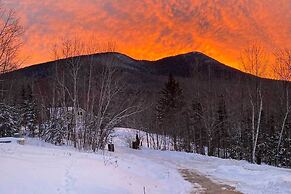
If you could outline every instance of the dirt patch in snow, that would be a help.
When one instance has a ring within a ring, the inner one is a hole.
[[[186,180],[193,184],[194,189],[195,191],[190,194],[194,194],[200,193],[211,194],[242,194],[234,189],[236,188],[223,184],[219,184],[212,181],[208,178],[195,172],[195,171],[187,169],[179,169],[180,172],[184,178]],[[196,191],[199,190],[198,192]]]

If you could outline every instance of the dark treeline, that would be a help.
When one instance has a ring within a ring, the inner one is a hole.
[[[248,161],[259,164],[263,162],[271,165],[287,167],[291,167],[291,118],[290,113],[291,109],[290,102],[291,98],[289,94],[291,89],[289,81],[278,81],[260,78],[257,76],[262,76],[265,69],[266,60],[262,48],[257,45],[254,45],[244,50],[242,62],[245,67],[246,72],[252,73],[254,76],[243,74],[240,76],[223,76],[223,72],[217,72],[210,66],[198,60],[194,61],[194,65],[192,71],[192,75],[188,78],[177,77],[176,80],[171,74],[158,95],[154,96],[152,107],[147,109],[138,117],[141,121],[137,125],[139,128],[157,134],[156,141],[157,139],[156,147],[159,149],[167,149],[180,150],[224,158],[229,158]],[[290,80],[291,76],[290,66],[290,59],[291,53],[288,49],[279,51],[275,56],[276,60],[274,71],[275,76],[283,80]],[[168,136],[172,138],[171,147],[167,146],[158,142],[159,137]],[[202,65],[209,72],[201,74],[200,69]]]
[[[290,107],[290,82],[284,81],[275,81],[251,77],[246,77],[236,80],[223,80],[201,77],[193,77],[190,79],[178,81],[171,74],[168,80],[158,96],[155,97],[155,102],[151,108],[147,108],[142,114],[136,116],[140,121],[136,126],[151,133],[155,133],[162,138],[165,136],[171,137],[172,147],[165,147],[157,142],[157,149],[168,149],[191,152],[224,158],[229,158],[259,163],[263,162],[271,165],[291,167],[291,120],[289,115]]]

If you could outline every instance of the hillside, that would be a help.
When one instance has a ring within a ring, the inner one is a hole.
[[[80,56],[74,58],[80,58],[80,62],[84,65],[84,68],[88,68],[88,57],[92,57],[94,65],[104,65],[104,58],[111,58],[114,62],[116,66],[124,71],[130,73],[133,77],[136,73],[139,75],[145,76],[149,79],[158,76],[168,76],[169,73],[179,77],[188,77],[192,76],[193,72],[195,72],[200,75],[198,76],[207,77],[210,73],[213,78],[226,79],[236,79],[240,77],[251,76],[238,70],[225,65],[207,56],[202,53],[196,52],[187,53],[168,57],[154,61],[140,60],[136,60],[125,55],[120,53],[111,52],[107,53],[100,53],[92,55]],[[6,74],[2,76],[8,79],[13,78],[33,77],[34,78],[45,78],[50,76],[54,74],[56,64],[61,65],[65,65],[68,59],[60,59],[62,60],[53,61],[34,65],[19,69],[15,71]]]

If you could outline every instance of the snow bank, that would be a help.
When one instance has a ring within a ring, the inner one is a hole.
[[[1,143],[0,144],[3,144],[4,142],[11,143],[18,143],[20,141],[25,141],[25,139],[23,138],[7,137],[2,137],[1,139],[0,137],[0,142],[3,142]]]

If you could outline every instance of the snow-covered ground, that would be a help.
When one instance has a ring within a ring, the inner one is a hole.
[[[125,152],[123,155],[123,150],[116,148],[118,153],[83,153],[73,149],[74,148],[56,146],[33,139],[27,139],[27,145],[20,145],[13,141],[15,143],[0,144],[0,194],[65,194],[69,193],[84,194],[136,194],[140,193],[153,194],[163,193],[167,194],[172,193],[188,193],[191,189],[191,184],[184,180],[176,169],[161,165],[153,160],[137,157],[133,154],[129,155]],[[130,153],[130,149],[126,152]]]
[[[134,130],[122,129],[117,129],[113,142],[116,146],[114,153],[105,152],[104,154],[88,153],[84,153],[77,151],[72,148],[55,146],[33,139],[28,139],[26,145],[20,145],[16,143],[0,144],[0,193],[26,194],[57,193],[61,194],[72,193],[76,193],[89,194],[93,193],[102,194],[122,194],[128,193],[137,194],[141,193],[152,194],[159,193],[163,194],[190,193],[193,189],[191,184],[184,180],[177,169],[189,169],[206,176],[215,182],[219,182],[233,186],[238,190],[244,193],[291,193],[291,170],[278,168],[265,165],[258,165],[250,164],[244,161],[226,160],[194,154],[178,152],[152,150],[144,148],[141,150],[133,150],[127,147],[129,138],[133,138],[136,132]]]
[[[201,174],[206,176],[215,182],[227,184],[236,188],[236,190],[249,194],[291,194],[291,169],[287,169],[279,168],[267,165],[258,165],[249,163],[245,161],[232,160],[228,159],[223,159],[215,157],[210,157],[197,154],[171,151],[159,151],[147,149],[143,149],[135,152],[121,147],[122,151],[119,151],[123,154],[128,153],[124,155],[133,155],[136,157],[151,159],[157,163],[177,169],[190,169]],[[135,131],[128,129],[117,129],[116,132],[117,135],[116,142],[122,142],[122,139],[125,139],[129,137],[134,137]]]

